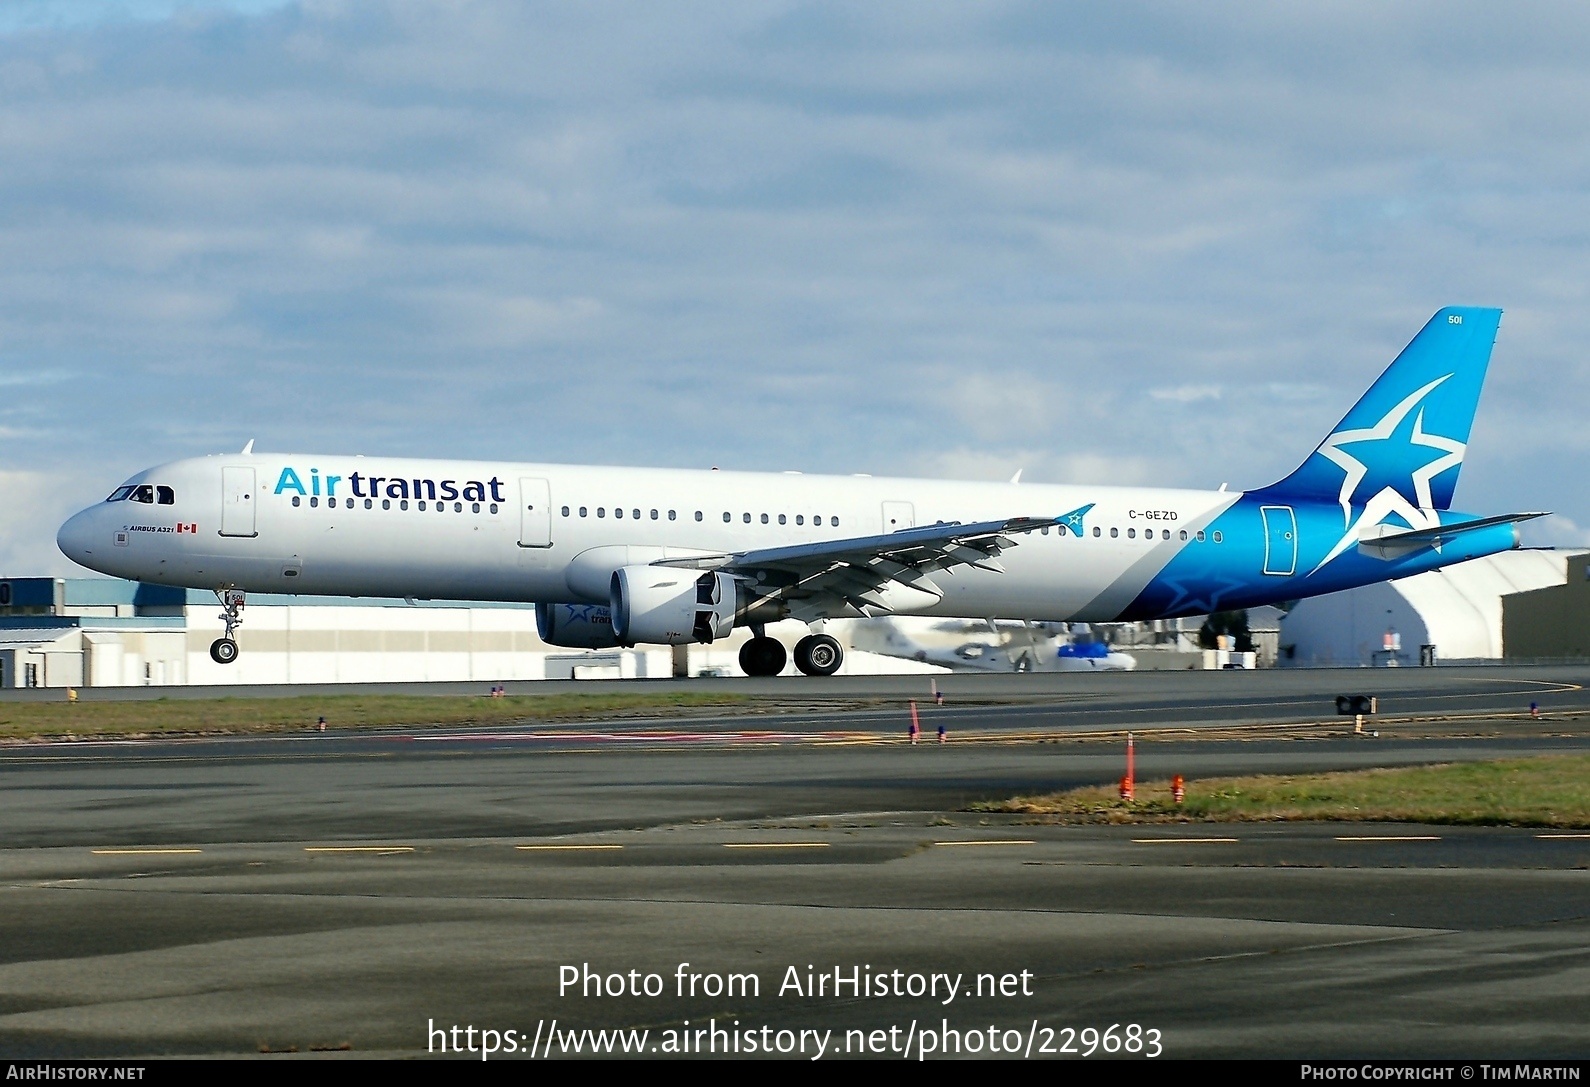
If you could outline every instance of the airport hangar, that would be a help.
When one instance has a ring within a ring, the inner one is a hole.
[[[710,645],[599,650],[560,649],[540,639],[532,605],[251,594],[242,631],[243,654],[230,666],[212,662],[208,646],[222,631],[217,602],[210,592],[100,578],[0,578],[0,688],[391,682],[498,682],[552,679],[599,679],[740,674],[736,655],[748,632]],[[1416,576],[1302,601],[1281,619],[1276,663],[1281,666],[1403,666],[1440,661],[1553,660],[1590,656],[1590,552],[1532,549],[1495,555]],[[1139,667],[1188,667],[1191,652],[1144,653],[1171,623],[1184,633],[1192,619],[1106,627],[1112,642],[1139,656]],[[932,664],[851,650],[843,674],[942,673]],[[806,628],[792,621],[769,631],[792,642]],[[845,642],[844,621],[832,625]]]

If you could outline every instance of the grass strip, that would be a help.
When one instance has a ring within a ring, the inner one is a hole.
[[[127,737],[184,734],[234,734],[288,732],[315,729],[321,715],[333,729],[445,725],[501,725],[584,720],[630,716],[678,716],[721,708],[746,709],[752,696],[677,692],[639,692],[632,694],[571,694],[492,697],[480,696],[336,695],[318,697],[186,699],[64,703],[0,702],[0,739]]]
[[[1494,761],[1300,775],[1263,775],[1186,781],[1184,803],[1175,805],[1168,780],[1138,782],[1134,802],[1120,800],[1117,786],[1096,786],[976,804],[970,810],[1053,817],[1056,822],[1113,823],[1287,821],[1399,822],[1450,825],[1502,825],[1557,828],[1590,828],[1590,756],[1565,755]]]

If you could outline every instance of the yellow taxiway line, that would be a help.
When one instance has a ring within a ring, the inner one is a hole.
[[[741,842],[722,843],[723,848],[734,849],[793,849],[816,848],[829,848],[832,843],[824,842],[765,842],[761,843]]]
[[[956,841],[935,841],[932,845],[945,847],[966,846],[1028,846],[1037,844],[1035,840],[960,840]]]

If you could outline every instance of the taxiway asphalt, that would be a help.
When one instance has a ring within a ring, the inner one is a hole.
[[[944,713],[964,712],[946,744],[905,745],[899,705],[846,713],[809,707],[777,716],[280,737],[11,746],[0,751],[0,1055],[22,1057],[312,1051],[416,1055],[435,1049],[435,1025],[513,1030],[522,1050],[538,1029],[637,1028],[659,1047],[672,1029],[830,1030],[827,1057],[884,1036],[886,1048],[935,1028],[1021,1038],[1060,1048],[1066,1031],[1128,1023],[1159,1032],[1166,1056],[1583,1056],[1590,1047],[1590,837],[1528,829],[1296,824],[1117,827],[1044,826],[964,812],[970,800],[1117,778],[1122,755],[1109,727],[1143,728],[1142,776],[1321,769],[1590,750],[1585,669],[1441,669],[1413,672],[1091,677],[1068,687],[956,684]],[[1028,976],[1021,991],[998,996],[815,995],[788,987],[831,972]],[[1317,710],[1345,684],[1391,702],[1381,739],[1353,738]],[[593,971],[664,979],[657,997],[559,994],[560,969],[588,964]],[[756,976],[758,993],[678,995],[680,963],[688,973]],[[899,698],[920,692],[877,682],[842,697]]]

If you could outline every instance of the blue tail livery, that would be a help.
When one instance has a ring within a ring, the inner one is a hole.
[[[1517,546],[1517,522],[1544,515],[1532,512],[1485,517],[1451,513],[1452,500],[1501,317],[1495,308],[1449,307],[1438,311],[1299,468],[1274,485],[1235,496],[1229,507],[1210,520],[1207,531],[1235,547],[1181,550],[1156,573],[1122,614],[1126,618],[1190,614],[1308,596],[1404,576]]]

